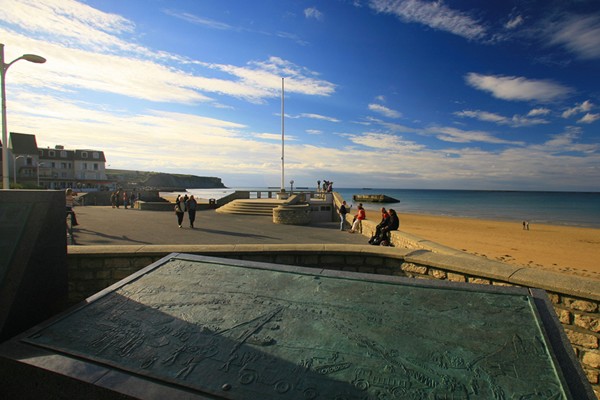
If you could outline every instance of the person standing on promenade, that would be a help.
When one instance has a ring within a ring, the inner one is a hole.
[[[196,214],[197,202],[192,194],[186,203],[187,210],[188,212],[188,216],[190,223],[190,228],[194,229],[194,223]]]
[[[121,189],[119,189],[115,192],[116,208],[118,209],[120,207],[122,194],[121,193]]]
[[[113,191],[110,197],[110,201],[111,201],[112,208],[116,208],[116,203],[117,203],[116,199],[117,193]]]
[[[352,226],[352,229],[347,232],[351,233],[355,233],[357,231],[363,232],[362,231],[362,220],[366,220],[366,213],[361,203],[360,205],[359,203],[357,214]]]
[[[179,229],[180,227],[181,229],[184,216],[184,214],[186,210],[186,206],[184,198],[182,196],[178,195],[176,200],[175,207],[174,207],[177,218]]]
[[[348,211],[346,207],[346,201],[343,201],[340,207],[339,206],[340,224],[340,230],[343,231],[344,229],[345,218]]]
[[[73,210],[74,205],[76,202],[74,198],[74,194],[73,189],[69,188],[65,190],[66,202],[66,212],[68,216],[70,213],[71,221],[71,226],[75,226],[79,225],[77,221],[75,213]]]
[[[127,209],[128,208],[129,198],[126,191],[124,191],[123,194],[123,204],[125,209]]]

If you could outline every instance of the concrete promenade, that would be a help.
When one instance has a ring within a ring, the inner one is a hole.
[[[217,213],[213,210],[198,211],[196,215],[195,229],[190,229],[187,212],[181,229],[178,227],[175,213],[163,211],[145,211],[121,208],[116,209],[106,206],[86,206],[75,208],[79,224],[75,229],[76,245],[133,245],[156,244],[332,244],[368,244],[368,238],[359,234],[351,234],[339,231],[339,222],[318,223],[302,226],[273,224],[271,217],[263,216],[224,214]]]

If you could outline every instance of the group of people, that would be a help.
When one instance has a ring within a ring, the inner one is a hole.
[[[376,245],[390,245],[390,231],[398,230],[399,226],[399,219],[395,210],[391,209],[389,211],[382,207],[381,210],[382,217],[380,223],[376,226],[376,230],[374,235],[369,239],[369,244]]]
[[[317,183],[317,190],[318,192],[323,191],[321,192],[331,193],[333,190],[333,181],[323,180],[322,186],[320,180],[318,180]]]
[[[197,202],[193,195],[189,196],[186,193],[184,196],[178,195],[176,199],[174,208],[179,228],[182,228],[182,224],[184,219],[185,214],[187,211],[189,220],[190,226],[193,230],[196,214],[197,206]]]
[[[390,245],[390,231],[398,230],[400,222],[395,210],[391,209],[389,211],[382,207],[381,212],[382,216],[380,221],[376,228],[375,234],[369,239],[369,244],[376,245]],[[352,226],[348,233],[362,232],[362,221],[366,219],[366,213],[362,203],[359,203],[357,207],[357,212],[353,219]],[[339,208],[340,222],[340,230],[343,231],[346,217],[347,214],[350,213],[351,207],[347,205],[346,201],[343,201]]]
[[[119,189],[112,193],[110,199],[112,208],[119,208],[122,204],[126,210],[129,207],[134,209],[135,201],[139,199],[137,199],[135,192],[132,191],[130,195],[125,190]]]

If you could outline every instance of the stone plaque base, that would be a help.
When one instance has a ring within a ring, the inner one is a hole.
[[[348,273],[185,255],[174,253],[89,299],[86,303],[0,346],[0,371],[10,382],[4,385],[14,392],[31,372],[56,386],[58,382],[75,393],[84,385],[90,385],[85,398],[103,398],[107,393],[135,398],[152,399],[176,398],[271,399],[582,399],[594,398],[553,315],[543,292],[523,289],[421,281],[372,275]],[[48,394],[28,385],[20,388],[48,399]],[[10,367],[20,365],[19,377]]]
[[[47,319],[66,306],[68,294],[65,196],[63,191],[0,190],[0,342],[18,334]]]

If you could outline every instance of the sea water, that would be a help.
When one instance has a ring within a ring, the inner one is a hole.
[[[391,189],[334,188],[349,204],[353,204],[353,213],[357,204],[352,195],[363,194],[383,194],[398,200],[398,203],[363,203],[365,208],[373,210],[383,207],[395,209],[398,213],[406,213],[514,221],[527,221],[534,223],[600,228],[600,192],[561,192],[446,190]],[[187,189],[200,198],[219,198],[238,190],[264,191],[277,189],[257,188],[230,188],[226,189]]]

